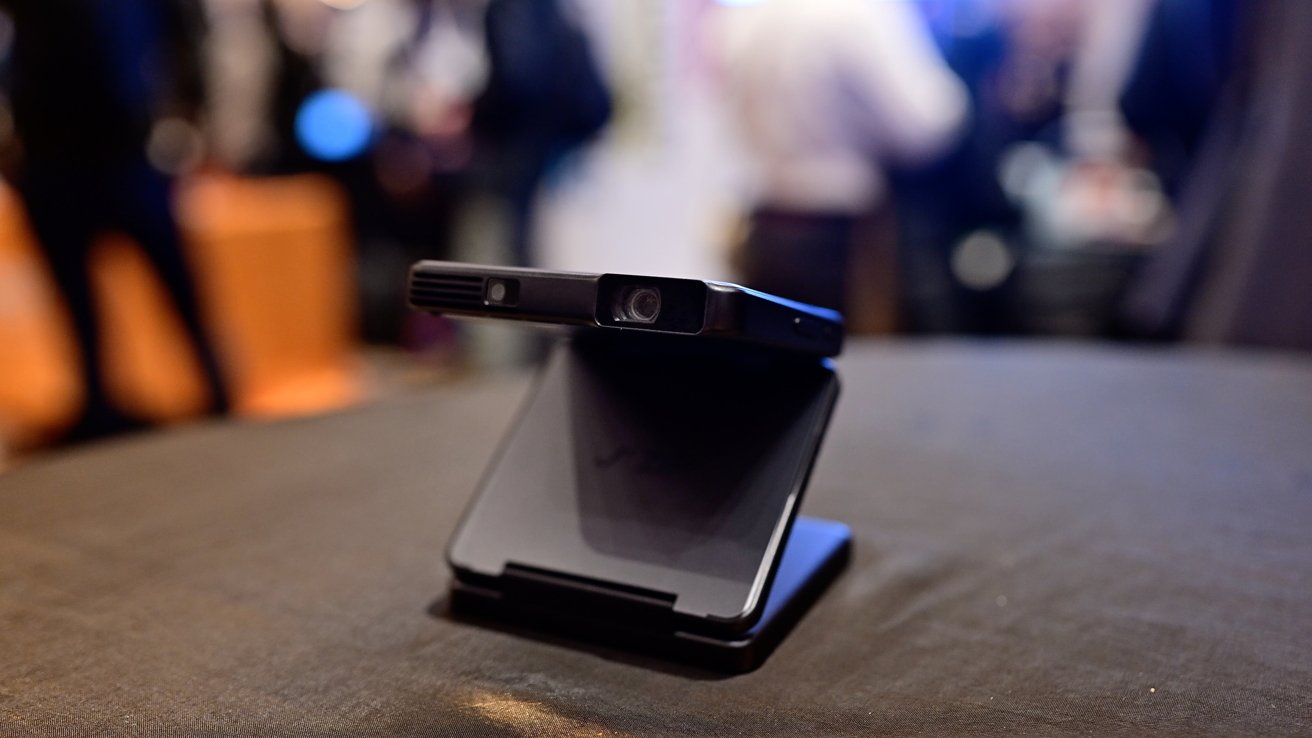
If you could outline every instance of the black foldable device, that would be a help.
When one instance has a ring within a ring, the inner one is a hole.
[[[636,275],[578,273],[421,260],[410,269],[408,291],[411,307],[431,312],[596,327],[621,331],[705,336],[737,340],[810,355],[834,356],[842,351],[843,321],[838,312],[781,298],[725,282]]]
[[[449,545],[447,559],[456,577],[452,601],[465,611],[481,613],[727,671],[744,671],[758,665],[846,562],[849,534],[842,524],[797,518],[800,501],[838,394],[837,376],[827,360],[791,361],[772,352],[702,350],[705,342],[607,336],[579,336],[556,346],[541,374],[537,385],[480,484],[479,491]]]
[[[439,312],[596,326],[556,343],[528,399],[493,460],[448,547],[453,612],[517,624],[726,671],[745,671],[758,666],[846,563],[851,535],[842,524],[797,517],[798,508],[839,392],[838,377],[827,353],[841,347],[841,318],[826,311],[720,283],[611,275],[582,275],[421,262],[411,271],[410,300],[415,306]],[[828,340],[782,329],[803,317],[836,330]],[[631,307],[647,323],[635,327],[615,317]],[[659,289],[655,307],[633,296],[634,290]],[[670,317],[668,313],[700,316],[700,329]],[[567,285],[554,298],[551,285]]]

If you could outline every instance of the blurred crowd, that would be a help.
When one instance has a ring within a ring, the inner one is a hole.
[[[175,212],[178,183],[222,176],[243,181],[315,174],[342,193],[360,338],[371,343],[450,351],[460,338],[450,323],[408,315],[403,298],[405,268],[419,258],[608,269],[626,249],[697,254],[682,263],[767,291],[847,311],[852,326],[913,333],[1055,334],[1312,348],[1312,221],[1305,207],[1312,101],[1311,2],[1284,0],[692,0],[656,4],[622,0],[0,0],[0,173],[18,200],[77,340],[81,405],[64,438],[94,438],[143,424],[116,402],[103,377],[105,336],[91,275],[92,246],[106,230],[126,234],[147,257],[183,327],[214,413],[234,403],[207,302]],[[555,240],[602,242],[595,259],[573,264],[548,242]],[[720,228],[680,228],[684,215],[713,204]],[[680,132],[709,119],[699,145]],[[689,160],[676,176],[669,161]]]

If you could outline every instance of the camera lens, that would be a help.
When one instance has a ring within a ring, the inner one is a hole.
[[[628,287],[619,291],[613,307],[613,316],[615,320],[620,321],[651,324],[659,317],[661,308],[661,295],[658,289],[651,287]]]
[[[519,280],[494,278],[487,281],[484,298],[485,304],[492,306],[513,307],[518,303],[519,291]]]

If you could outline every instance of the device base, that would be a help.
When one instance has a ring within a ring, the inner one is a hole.
[[[509,606],[498,590],[453,580],[450,603],[452,613],[462,617],[483,618],[524,628],[528,634],[539,632],[641,653],[720,672],[743,673],[759,667],[850,560],[851,530],[842,523],[800,516],[794,522],[760,620],[743,635],[727,640],[684,631],[654,631],[626,627],[621,623],[577,619],[552,610],[546,602],[543,607]]]

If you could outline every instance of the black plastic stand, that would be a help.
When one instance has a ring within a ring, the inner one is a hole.
[[[724,347],[710,341],[643,336],[632,339],[576,339],[556,347],[533,393],[490,468],[447,553],[455,575],[451,600],[453,611],[722,671],[741,672],[758,667],[847,563],[851,534],[843,524],[795,516],[838,392],[833,366],[818,359]]]
[[[450,603],[454,611],[467,617],[484,618],[576,639],[583,642],[605,645],[722,672],[741,673],[758,668],[845,567],[850,557],[850,530],[842,523],[800,516],[794,525],[759,623],[739,637],[717,638],[683,630],[632,628],[622,619],[598,619],[550,607],[551,597],[521,600],[498,590],[453,581]]]

